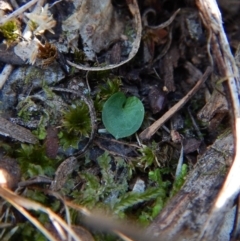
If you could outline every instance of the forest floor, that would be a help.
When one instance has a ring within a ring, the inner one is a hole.
[[[230,167],[234,153],[233,149],[231,99],[226,86],[226,77],[218,67],[209,29],[194,1],[156,0],[135,1],[110,0],[56,1],[10,1],[0,1],[0,142],[1,224],[0,240],[9,240],[123,240],[154,240],[150,233],[142,232],[143,227],[155,228],[164,225],[162,217],[168,215],[164,240],[171,240],[168,235],[178,221],[177,214],[193,209],[199,204],[203,208],[193,211],[202,224],[207,220],[204,215],[208,213]],[[227,8],[220,0],[224,27],[235,62],[239,64],[240,19],[237,13],[240,7],[236,1]],[[231,228],[227,228],[228,237],[220,235],[218,240],[230,240]],[[172,240],[197,240],[186,236],[182,236]],[[184,206],[190,198],[193,206]],[[32,5],[25,9],[19,8],[28,3]],[[180,229],[191,225],[186,221]]]

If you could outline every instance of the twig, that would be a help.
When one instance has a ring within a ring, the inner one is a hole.
[[[11,65],[10,64],[6,64],[0,75],[0,88],[1,90],[3,86],[11,74],[13,69],[15,68]]]
[[[28,213],[24,212],[24,209],[39,211],[43,212],[48,215],[49,218],[52,223],[57,223],[69,234],[70,234],[74,241],[82,241],[71,227],[67,225],[67,224],[63,219],[53,212],[50,208],[46,207],[41,204],[23,197],[18,195],[7,189],[2,187],[0,187],[0,196],[6,200],[10,203],[15,207],[17,208],[19,207],[20,208],[20,212],[24,214],[24,215]],[[48,232],[45,227],[42,227],[40,230],[41,224],[34,218],[30,219],[30,215],[26,216],[29,220],[31,222],[42,232],[46,235],[46,237],[52,238],[48,240],[56,241],[56,239]],[[49,236],[47,232],[50,234]]]
[[[199,127],[193,116],[189,107],[188,108],[188,113],[191,119],[193,126],[195,129],[198,136],[201,141],[203,141],[204,140],[203,135],[201,132]]]
[[[212,68],[210,67],[208,67],[205,72],[193,88],[189,91],[185,97],[184,97],[176,104],[169,110],[159,119],[155,122],[149,127],[147,128],[139,135],[142,140],[146,140],[151,138],[153,134],[155,134],[160,127],[170,118],[181,108],[186,104],[197,91],[206,80],[211,73],[212,72]]]
[[[148,28],[155,29],[161,29],[165,28],[171,24],[174,20],[177,15],[180,11],[182,9],[177,9],[179,10],[176,10],[172,16],[171,15],[170,19],[163,23],[159,25],[154,26],[148,25],[147,26]]]
[[[31,0],[31,1],[27,3],[21,7],[16,10],[12,13],[7,16],[0,19],[0,26],[2,25],[13,18],[17,17],[24,12],[33,5],[37,2],[39,1],[37,0]]]
[[[42,224],[34,217],[21,206],[16,200],[17,195],[12,193],[12,192],[7,189],[0,187],[0,191],[1,197],[7,201],[14,207],[24,216],[40,231],[44,234],[45,238],[46,237],[51,241],[57,241],[57,240]]]

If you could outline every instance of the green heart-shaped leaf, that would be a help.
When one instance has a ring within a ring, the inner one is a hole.
[[[144,107],[141,101],[136,97],[131,97],[127,98],[122,92],[117,92],[108,99],[105,103],[103,107],[102,117],[103,123],[108,132],[112,134],[116,139],[126,137],[131,135],[135,133],[140,127],[143,121],[144,115]]]

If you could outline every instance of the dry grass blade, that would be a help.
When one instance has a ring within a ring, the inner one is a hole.
[[[77,241],[82,241],[81,240],[78,236],[68,224],[50,209],[38,203],[17,195],[11,191],[2,187],[0,187],[0,196],[9,202],[15,207],[24,215],[47,237],[52,241],[57,241],[35,218],[31,218],[31,215],[28,214],[25,209],[39,211],[46,213],[53,224],[55,226],[57,225],[64,229],[73,239]]]
[[[211,73],[212,72],[212,68],[210,67],[208,67],[205,72],[201,78],[192,89],[188,92],[186,96],[184,97],[176,104],[169,110],[159,119],[155,122],[149,127],[147,128],[142,132],[141,131],[140,138],[143,140],[150,139],[165,122],[169,119],[181,108],[186,104],[201,86],[206,80]]]
[[[2,25],[11,19],[17,17],[24,12],[33,5],[39,1],[37,0],[31,0],[31,1],[27,3],[21,7],[17,9],[17,10],[10,14],[8,16],[1,19],[0,20],[0,25]]]
[[[39,230],[51,241],[57,241],[49,231],[35,218],[30,215],[22,206],[17,203],[18,196],[7,189],[0,187],[0,196],[10,203],[13,206],[23,215]]]

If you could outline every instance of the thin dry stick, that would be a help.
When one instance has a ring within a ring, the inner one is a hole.
[[[4,85],[6,81],[9,77],[11,75],[12,71],[14,68],[12,65],[8,64],[6,64],[0,75],[0,88],[1,90]]]
[[[39,211],[43,212],[47,214],[51,222],[57,222],[66,232],[70,234],[74,241],[81,241],[83,240],[79,237],[78,236],[72,228],[68,226],[66,222],[56,214],[49,208],[44,206],[41,204],[23,197],[18,195],[7,189],[0,186],[0,196],[7,200],[9,202],[13,205],[15,204],[26,209],[31,210]],[[53,240],[55,241],[55,239],[51,239]]]
[[[234,160],[223,186],[220,191],[218,196],[214,204],[208,219],[200,235],[199,240],[214,240],[215,235],[219,230],[223,223],[224,217],[233,205],[235,199],[240,191],[239,173],[240,173],[240,110],[240,102],[239,97],[240,93],[239,82],[240,79],[238,70],[230,49],[228,41],[222,25],[222,18],[217,4],[215,0],[197,0],[196,2],[200,11],[212,32],[212,42],[213,50],[216,60],[216,64],[220,72],[228,78],[228,86],[231,97],[234,119],[235,148],[235,153]]]
[[[39,1],[37,0],[31,0],[31,1],[27,3],[21,7],[19,8],[15,11],[7,16],[0,19],[0,26],[2,25],[13,18],[17,17],[24,12],[33,5],[37,2]]]
[[[174,12],[174,13],[170,18],[170,19],[163,23],[159,25],[155,26],[148,25],[147,27],[151,28],[152,29],[161,29],[165,28],[171,24],[174,20],[177,15],[180,11],[180,9],[178,9],[178,10]]]
[[[170,118],[186,104],[197,91],[206,80],[211,73],[212,72],[212,68],[210,67],[208,67],[203,75],[192,89],[188,92],[186,96],[184,97],[176,104],[169,110],[159,119],[155,122],[149,127],[147,128],[139,135],[142,140],[146,140],[151,138],[164,123]]]
[[[43,233],[45,237],[46,237],[51,241],[57,241],[51,233],[35,218],[28,213],[23,207],[14,201],[14,198],[12,198],[11,193],[10,191],[4,188],[0,187],[0,196],[8,202],[13,206],[23,215],[39,230]]]

